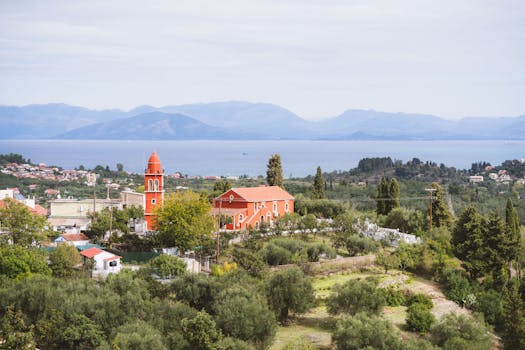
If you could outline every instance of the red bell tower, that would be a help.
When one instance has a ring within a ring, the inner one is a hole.
[[[148,161],[147,167],[145,170],[144,178],[145,200],[145,209],[144,214],[147,225],[146,229],[151,230],[155,228],[155,219],[154,208],[162,205],[164,195],[163,184],[163,171],[160,160],[155,150],[151,155]]]

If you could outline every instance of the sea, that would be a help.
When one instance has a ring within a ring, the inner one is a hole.
[[[390,157],[394,160],[408,161],[413,158],[440,163],[460,169],[469,169],[473,162],[486,161],[496,166],[509,159],[525,159],[525,141],[500,140],[480,141],[315,141],[268,140],[240,141],[204,141],[200,140],[184,141],[153,141],[77,140],[0,140],[0,154],[18,153],[36,163],[59,166],[65,169],[73,169],[83,165],[87,168],[93,168],[98,165],[107,166],[116,170],[116,163],[122,163],[127,172],[143,173],[150,154],[155,150],[158,154],[167,175],[177,172],[191,176],[239,176],[246,175],[252,177],[265,174],[268,160],[272,154],[281,154],[284,177],[301,177],[315,174],[318,165],[325,172],[349,170],[356,167],[360,159],[368,157]]]

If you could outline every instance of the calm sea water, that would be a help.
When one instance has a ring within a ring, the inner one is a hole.
[[[148,158],[153,150],[157,151],[164,167],[168,175],[177,171],[191,175],[248,175],[253,176],[265,174],[267,161],[272,154],[277,153],[281,155],[285,177],[314,174],[317,166],[321,166],[323,171],[346,170],[356,167],[360,159],[367,157],[378,157],[389,156],[395,159],[406,161],[415,157],[424,161],[429,160],[460,168],[469,168],[472,162],[483,160],[496,164],[508,159],[519,159],[525,157],[525,141],[112,141],[28,140],[0,140],[0,154],[11,153],[19,153],[37,163],[53,164],[70,169],[83,165],[91,169],[99,164],[116,170],[116,163],[122,163],[126,171],[143,172]]]

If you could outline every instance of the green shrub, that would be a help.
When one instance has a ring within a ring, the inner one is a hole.
[[[466,301],[469,294],[473,294],[475,290],[473,286],[462,272],[457,270],[446,270],[443,274],[444,294],[450,299],[461,305],[464,305]]]
[[[428,310],[432,309],[434,305],[431,298],[426,294],[421,293],[417,293],[417,294],[410,295],[407,299],[407,306],[410,306],[415,304],[419,304],[423,307],[424,307]]]
[[[439,322],[433,327],[431,331],[433,343],[447,350],[468,350],[472,349],[481,350],[488,350],[492,348],[492,342],[488,330],[483,321],[466,315],[458,315],[454,313],[449,313],[441,318]]]
[[[436,320],[435,319],[427,305],[422,303],[413,303],[408,307],[407,314],[406,324],[408,329],[423,334],[429,331]]]
[[[395,307],[398,306],[405,305],[406,303],[406,297],[404,291],[398,288],[392,287],[391,286],[387,288],[380,289],[383,294],[384,300],[385,298],[386,305]]]
[[[268,243],[261,251],[260,254],[262,259],[268,264],[274,266],[287,264],[291,263],[292,259],[292,253],[288,250],[272,243]]]
[[[358,254],[366,254],[378,251],[380,247],[380,243],[372,239],[363,236],[357,235],[351,235],[346,238],[345,242],[345,246],[351,256],[354,256]]]
[[[347,313],[352,315],[362,311],[377,314],[382,310],[385,304],[385,300],[382,291],[377,288],[377,282],[369,280],[351,280],[342,285],[337,285],[333,287],[333,291],[326,300],[328,311],[331,314]]]

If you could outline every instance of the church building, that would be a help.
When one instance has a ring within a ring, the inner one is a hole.
[[[164,195],[164,170],[162,169],[161,162],[155,150],[151,155],[148,161],[147,168],[145,169],[144,180],[145,200],[144,213],[146,224],[146,230],[155,230],[155,218],[154,209],[157,207],[162,206]]]

